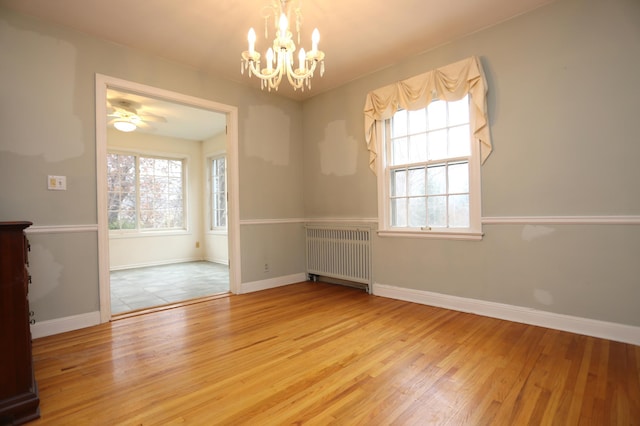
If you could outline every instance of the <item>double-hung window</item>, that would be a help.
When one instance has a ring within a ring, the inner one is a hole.
[[[108,204],[108,214],[109,230],[136,230],[140,231],[155,230],[172,230],[185,228],[185,160],[176,158],[165,158],[135,154],[110,152],[107,156]]]
[[[211,216],[210,220],[211,226],[211,230],[225,230],[227,227],[227,197],[226,174],[226,156],[218,156],[212,158],[210,162],[210,208]]]
[[[492,150],[486,101],[487,87],[480,59],[473,56],[459,61],[374,90],[367,94],[364,107],[365,139],[369,153],[369,167],[377,175],[379,236],[433,237],[459,239],[482,239],[480,166],[488,157]]]
[[[480,165],[478,145],[471,142],[469,95],[457,101],[432,100],[427,107],[416,110],[399,110],[391,118],[384,121],[382,138],[383,152],[379,184],[381,203],[381,233],[431,237],[465,238],[472,239],[481,237],[480,212]]]

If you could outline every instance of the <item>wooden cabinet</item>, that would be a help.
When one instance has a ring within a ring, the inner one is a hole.
[[[33,369],[30,326],[30,311],[27,297],[30,278],[27,268],[29,244],[23,231],[32,224],[28,222],[0,222],[0,424],[21,424],[39,417],[39,399]]]

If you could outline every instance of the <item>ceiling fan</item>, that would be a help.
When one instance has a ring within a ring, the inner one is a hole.
[[[153,128],[146,122],[167,122],[166,118],[151,113],[139,112],[142,107],[140,103],[131,100],[120,98],[108,99],[107,117],[112,119],[107,124],[112,125],[118,130],[125,132],[131,132],[139,128]]]

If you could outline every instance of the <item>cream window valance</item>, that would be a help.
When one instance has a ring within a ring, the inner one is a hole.
[[[482,164],[487,159],[492,149],[488,124],[486,101],[487,86],[481,64],[478,58],[474,56],[464,60],[445,66],[381,88],[368,93],[365,104],[364,112],[365,120],[365,137],[370,156],[369,161],[371,168],[375,174],[377,170],[376,162],[378,154],[377,128],[383,120],[391,118],[398,109],[415,110],[424,108],[434,99],[453,101],[460,100],[467,94],[471,94],[471,126],[474,139],[480,144],[480,152]]]

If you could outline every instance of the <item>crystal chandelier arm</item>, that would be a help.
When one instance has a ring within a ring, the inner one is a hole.
[[[249,76],[254,75],[262,80],[261,88],[277,89],[285,73],[289,82],[296,89],[305,87],[310,88],[310,81],[313,76],[317,66],[320,62],[320,76],[324,75],[324,53],[318,50],[318,44],[320,37],[317,28],[312,33],[312,49],[306,53],[301,48],[298,56],[294,58],[296,48],[290,26],[291,12],[288,5],[289,0],[271,0],[273,13],[263,11],[263,16],[266,20],[272,14],[274,18],[275,36],[272,49],[267,52],[266,67],[261,69],[260,56],[255,50],[255,31],[251,29],[248,35],[249,50],[242,53],[242,62],[241,73],[248,69]],[[295,11],[295,28],[299,41],[302,16],[297,2],[291,1],[296,4]],[[272,60],[274,53],[276,57],[274,65]],[[266,29],[267,25],[265,25],[265,36],[267,36]],[[296,58],[299,62],[296,69]]]

